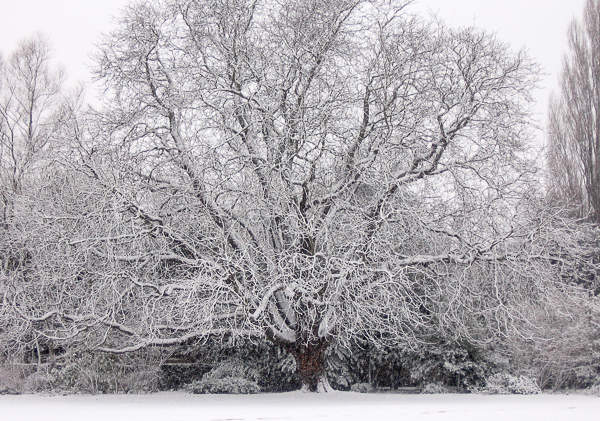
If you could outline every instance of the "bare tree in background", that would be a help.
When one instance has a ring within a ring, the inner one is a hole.
[[[600,2],[596,0],[588,0],[585,5],[583,21],[572,21],[568,34],[570,54],[565,58],[564,66],[560,82],[561,89],[560,94],[551,99],[549,110],[548,140],[549,144],[548,161],[551,179],[551,191],[554,196],[574,206],[579,217],[589,217],[590,221],[600,224]]]
[[[23,218],[30,222],[23,240],[32,256],[31,273],[9,292],[11,308],[39,332],[56,339],[78,338],[108,352],[129,352],[148,346],[191,343],[215,334],[264,337],[285,347],[294,357],[305,390],[326,390],[325,353],[329,344],[362,335],[376,344],[411,346],[428,328],[451,333],[456,337],[482,342],[526,324],[528,309],[543,302],[556,277],[553,250],[573,245],[535,209],[535,167],[528,159],[530,90],[535,86],[537,67],[522,53],[514,53],[492,36],[472,28],[452,30],[439,23],[426,23],[405,13],[406,1],[313,0],[309,1],[173,0],[155,5],[143,1],[130,6],[98,52],[98,77],[106,83],[106,109],[81,130],[73,125],[74,153],[66,164],[50,174]]]
[[[30,327],[15,318],[13,313],[8,313],[6,299],[6,282],[9,278],[17,284],[23,281],[22,275],[31,262],[28,251],[21,234],[27,231],[28,223],[18,214],[23,212],[22,204],[29,206],[33,204],[30,200],[33,191],[37,189],[52,158],[57,143],[56,130],[59,123],[58,116],[63,103],[62,84],[64,77],[62,69],[58,67],[54,68],[50,65],[50,50],[48,41],[40,34],[21,42],[15,52],[10,55],[5,62],[0,55],[0,294],[5,298],[0,308],[0,333],[2,337],[0,348],[8,342],[15,343],[28,336],[28,340],[33,340]]]
[[[47,41],[41,34],[22,42],[6,63],[0,59],[0,204],[0,224],[4,227],[9,224],[14,211],[12,203],[14,195],[21,193],[26,179],[35,169],[35,165],[43,159],[43,155],[48,149],[54,122],[53,117],[58,105],[64,76],[61,69],[51,69],[49,65],[49,46]]]

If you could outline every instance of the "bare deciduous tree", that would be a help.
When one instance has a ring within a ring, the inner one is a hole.
[[[85,337],[101,350],[126,353],[146,346],[188,343],[213,335],[259,335],[282,345],[294,356],[303,388],[314,391],[327,388],[324,372],[325,351],[331,343],[362,335],[376,344],[412,345],[426,329],[438,329],[479,342],[526,324],[528,307],[543,302],[556,272],[551,249],[561,241],[543,215],[535,213],[535,168],[528,157],[530,91],[535,84],[537,67],[522,53],[513,53],[493,36],[472,28],[452,30],[439,23],[424,22],[405,13],[406,1],[313,0],[309,1],[173,0],[159,4],[137,3],[127,8],[118,29],[107,36],[98,54],[98,75],[106,84],[106,108],[80,138],[74,170],[57,169],[36,199],[23,241],[30,245],[35,276],[11,290],[11,307],[39,331],[52,338]]]
[[[7,224],[12,214],[12,195],[21,193],[27,175],[42,157],[40,156],[48,146],[52,124],[51,116],[55,111],[60,95],[62,82],[64,78],[62,70],[51,69],[48,64],[49,56],[49,44],[40,34],[22,42],[6,64],[0,63],[0,157],[1,203],[2,225]]]
[[[596,0],[587,0],[582,21],[573,20],[568,33],[570,54],[565,58],[560,84],[561,89],[560,94],[551,100],[549,110],[548,141],[549,145],[548,162],[551,178],[552,195],[575,206],[578,216],[585,217],[596,223],[600,223],[600,3]]]
[[[2,337],[0,348],[7,343],[17,343],[18,339],[31,333],[27,326],[14,318],[14,314],[6,314],[6,279],[21,279],[20,275],[25,271],[31,256],[17,233],[27,230],[27,223],[20,225],[24,218],[17,215],[23,210],[19,206],[24,203],[23,195],[28,196],[36,189],[51,158],[57,138],[54,134],[58,123],[57,117],[62,99],[62,84],[64,77],[62,69],[50,66],[50,50],[48,41],[41,35],[37,35],[20,43],[16,51],[4,62],[0,55],[0,293],[4,299],[0,306],[0,333]]]

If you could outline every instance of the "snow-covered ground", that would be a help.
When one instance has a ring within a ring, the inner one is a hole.
[[[515,395],[503,396],[447,394],[441,395],[363,394],[337,392],[319,395],[295,393],[250,395],[191,395],[175,392],[146,395],[93,395],[49,396],[38,395],[0,396],[0,421],[9,421],[199,421],[203,420],[226,421],[275,420],[324,420],[328,421],[373,420],[424,421],[437,420],[484,421],[504,420],[515,421],[525,420],[530,421],[600,421],[600,397],[575,395],[539,395],[525,396]]]

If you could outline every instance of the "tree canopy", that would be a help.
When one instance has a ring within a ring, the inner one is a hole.
[[[529,152],[531,91],[537,80],[537,65],[522,52],[514,52],[494,36],[473,28],[453,29],[409,15],[406,1],[311,0],[307,1],[171,0],[133,3],[124,12],[117,29],[106,36],[96,55],[98,78],[106,84],[104,110],[64,119],[61,133],[68,140],[35,196],[36,206],[21,202],[18,226],[29,268],[13,278],[11,308],[49,338],[86,340],[97,349],[122,353],[148,346],[188,343],[213,335],[259,336],[283,346],[294,356],[302,384],[309,390],[324,388],[324,358],[328,345],[361,336],[376,344],[408,347],[437,332],[480,343],[526,325],[532,307],[552,297],[561,250],[576,243],[565,226],[553,227],[538,206],[536,167]]]

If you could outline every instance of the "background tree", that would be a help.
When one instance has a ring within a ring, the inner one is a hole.
[[[23,276],[30,264],[30,256],[22,239],[27,229],[27,222],[17,215],[23,211],[22,206],[29,206],[33,204],[31,195],[44,177],[45,170],[53,160],[54,150],[60,142],[55,134],[59,121],[58,116],[63,98],[62,94],[63,70],[50,65],[50,49],[48,41],[40,34],[23,41],[5,62],[0,55],[0,291],[5,292],[7,278],[18,283],[23,283]],[[29,339],[39,345],[38,341],[32,337],[27,325],[14,318],[14,314],[7,314],[6,296],[0,308],[2,345],[22,343],[24,338],[29,334]]]
[[[582,21],[574,20],[571,24],[568,32],[569,54],[565,59],[560,84],[560,94],[552,98],[549,107],[548,148],[548,163],[551,181],[550,185],[552,195],[573,206],[578,217],[587,217],[595,223],[600,223],[600,2],[596,0],[587,0]]]
[[[41,34],[20,43],[19,47],[10,57],[7,63],[0,62],[0,176],[2,189],[0,193],[1,197],[1,223],[4,228],[9,223],[14,211],[12,204],[14,195],[21,193],[27,177],[35,171],[35,167],[43,158],[43,153],[48,151],[51,131],[54,126],[53,115],[58,107],[64,74],[62,69],[51,69],[49,65],[49,46],[47,41]]]
[[[73,124],[74,148],[68,164],[50,173],[23,218],[29,222],[26,245],[32,257],[30,282],[9,286],[11,309],[48,338],[84,340],[97,349],[123,353],[154,345],[186,344],[214,335],[258,336],[279,344],[292,354],[304,389],[325,390],[325,351],[335,341],[343,344],[360,335],[376,346],[408,347],[442,332],[448,340],[484,343],[515,329],[527,336],[528,309],[543,304],[551,291],[567,287],[554,283],[561,264],[550,264],[573,236],[560,237],[545,214],[536,207],[535,167],[527,154],[531,128],[528,106],[538,67],[521,52],[516,53],[490,35],[472,28],[454,30],[409,16],[404,10],[408,2],[321,1],[174,0],[156,4],[137,2],[127,8],[117,30],[107,36],[98,53],[98,75],[106,84],[106,108],[81,131]]]

